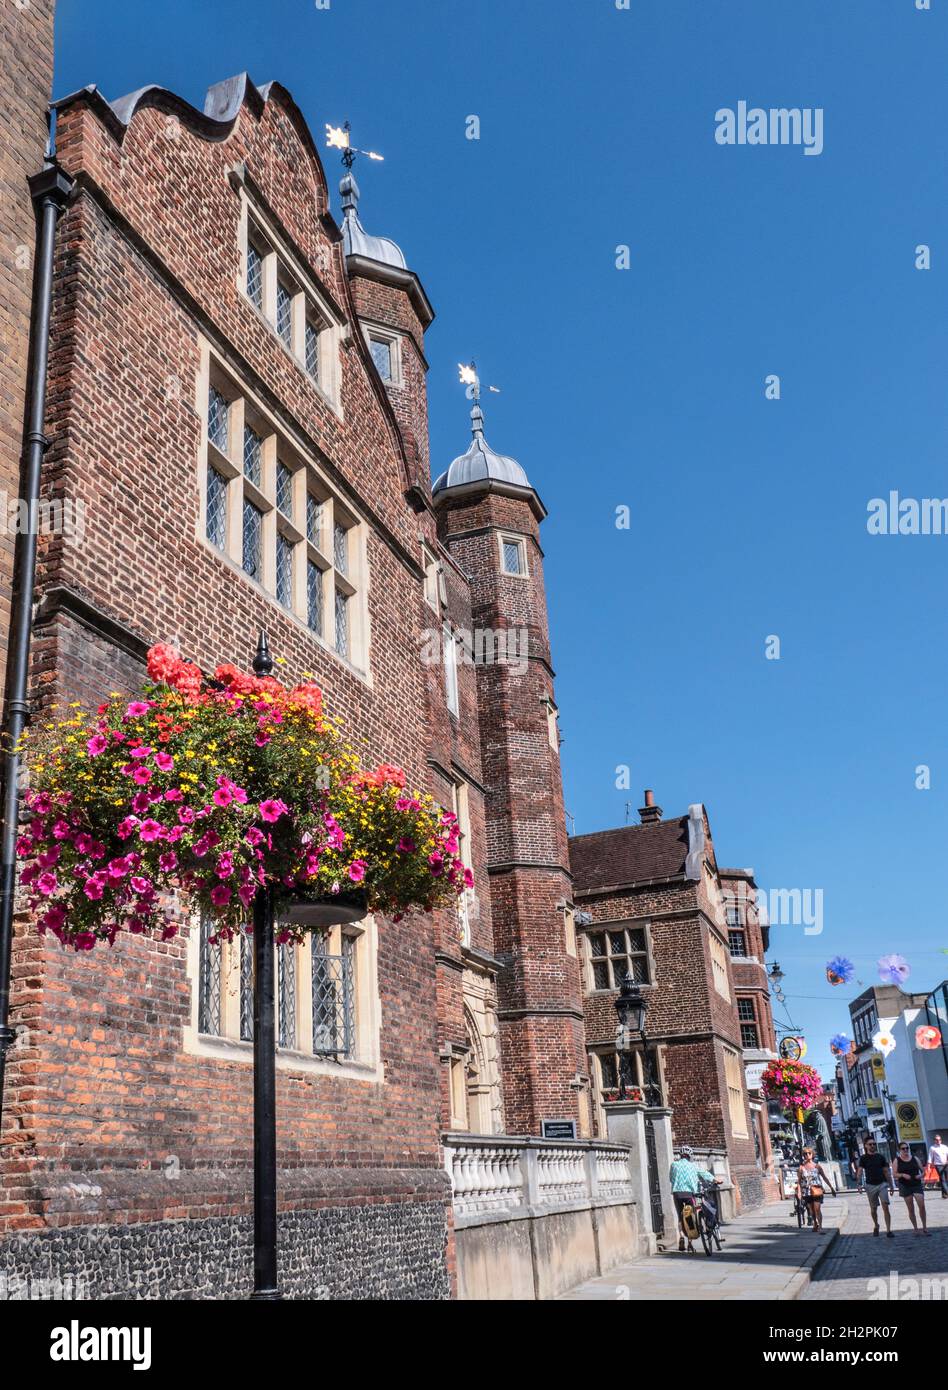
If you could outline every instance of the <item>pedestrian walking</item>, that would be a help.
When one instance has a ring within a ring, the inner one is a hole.
[[[942,1199],[948,1199],[948,1145],[943,1142],[941,1134],[936,1134],[932,1145],[929,1150],[928,1161],[935,1169],[941,1192]]]
[[[879,1225],[878,1214],[880,1203],[883,1210],[887,1237],[892,1237],[889,1197],[895,1190],[890,1168],[887,1158],[878,1152],[876,1140],[866,1139],[864,1152],[857,1158],[858,1189],[861,1194],[865,1190],[868,1198],[874,1236],[879,1236]]]
[[[838,1195],[835,1188],[819,1162],[815,1161],[813,1148],[805,1148],[797,1174],[797,1183],[796,1190],[798,1197],[807,1203],[813,1219],[813,1228],[816,1233],[822,1233],[822,1204],[826,1187],[830,1187],[833,1191],[834,1196]]]
[[[908,1142],[900,1144],[894,1167],[894,1171],[898,1184],[900,1194],[905,1200],[911,1222],[916,1234],[928,1237],[927,1222],[924,1194],[923,1171],[918,1159],[912,1153]],[[919,1229],[916,1210],[921,1219],[921,1229]]]

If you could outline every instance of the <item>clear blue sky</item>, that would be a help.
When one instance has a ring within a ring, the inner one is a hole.
[[[754,866],[762,886],[824,890],[824,935],[807,938],[798,926],[773,931],[794,1021],[808,1032],[811,1058],[830,1076],[828,1036],[848,1026],[847,991],[824,982],[825,959],[844,952],[868,986],[879,954],[900,949],[914,966],[910,985],[927,989],[946,974],[946,691],[945,589],[948,537],[869,537],[864,522],[872,496],[948,496],[948,222],[945,196],[948,0],[923,13],[909,0],[636,0],[623,12],[610,0],[333,0],[327,12],[304,0],[59,1],[56,94],[96,82],[109,98],[154,81],[201,105],[206,85],[241,70],[288,86],[316,132],[349,116],[358,142],[383,150],[387,162],[360,173],[366,228],[398,239],[439,311],[429,343],[433,457],[438,471],[467,444],[467,410],[454,365],[471,357],[504,394],[487,398],[489,440],[522,461],[550,511],[544,536],[568,806],[580,833],[619,823],[649,785],[668,815],[705,801],[722,863]],[[799,147],[720,147],[714,140],[714,112],[739,103],[824,108],[824,153],[808,158]],[[914,269],[916,244],[932,245],[933,269]],[[782,400],[764,400],[764,376],[781,375]],[[931,790],[915,790],[915,767],[931,766]],[[633,791],[616,790],[615,768],[629,765]],[[780,636],[781,660],[764,660],[767,635]],[[631,246],[631,270],[615,269],[617,245]],[[481,141],[464,138],[468,115],[481,117]],[[615,508],[631,507],[630,529],[615,529]]]

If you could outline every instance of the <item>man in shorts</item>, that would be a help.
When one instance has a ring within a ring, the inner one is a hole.
[[[892,1237],[889,1195],[895,1195],[888,1160],[878,1152],[876,1141],[868,1137],[864,1151],[859,1157],[857,1167],[860,1194],[865,1189],[869,1202],[870,1213],[873,1221],[873,1236],[879,1236],[878,1210],[881,1202],[884,1214],[887,1237]]]

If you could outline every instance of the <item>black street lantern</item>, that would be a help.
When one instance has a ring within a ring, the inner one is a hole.
[[[620,1025],[634,1034],[644,1033],[644,1025],[647,1008],[647,1000],[640,987],[632,978],[630,974],[626,974],[622,982],[619,995],[614,1002]]]
[[[273,888],[261,885],[256,892],[253,908],[254,994],[254,1274],[253,1300],[274,1301],[283,1298],[278,1285],[277,1250],[276,1103],[275,954],[275,905]],[[359,921],[365,914],[365,902],[356,895],[339,894],[338,898],[291,903],[280,911],[281,920],[301,927],[320,928]],[[252,668],[258,677],[269,676],[274,668],[265,632],[261,631]]]
[[[645,1084],[643,1088],[646,1102],[650,1107],[662,1105],[661,1089],[654,1074],[652,1054],[649,1049],[645,1026],[648,1003],[647,996],[628,972],[622,982],[615,1006],[619,1021],[617,1033],[617,1045],[620,1052],[632,1052],[631,1040],[636,1033],[641,1036],[645,1067]],[[619,1075],[620,1086],[619,1091],[620,1099],[625,1099],[626,1088],[620,1060]]]

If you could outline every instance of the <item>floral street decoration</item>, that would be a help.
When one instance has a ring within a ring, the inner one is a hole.
[[[921,1050],[935,1050],[941,1045],[942,1037],[941,1031],[937,1027],[930,1025],[921,1025],[916,1028],[915,1039],[917,1048]]]
[[[816,1069],[802,1061],[776,1060],[769,1063],[762,1074],[760,1084],[761,1092],[767,1100],[776,1100],[786,1114],[812,1108],[822,1092],[822,1081]]]
[[[852,1047],[852,1043],[848,1035],[844,1033],[840,1033],[833,1036],[830,1040],[830,1048],[832,1053],[837,1056],[843,1056],[850,1052]]]
[[[901,985],[908,977],[910,973],[910,967],[904,956],[897,954],[889,954],[880,958],[878,962],[879,978],[885,983],[895,985]]]
[[[890,1031],[886,1028],[880,1027],[873,1036],[872,1041],[874,1048],[884,1056],[888,1056],[896,1047],[896,1042]]]
[[[361,892],[369,910],[397,917],[414,905],[428,911],[463,893],[474,881],[460,858],[457,819],[441,811],[428,795],[408,788],[403,770],[387,763],[370,772],[363,770],[336,723],[324,713],[320,689],[311,683],[288,688],[272,677],[259,678],[222,664],[209,680],[172,648],[161,644],[148,651],[148,684],[132,700],[114,693],[91,717],[74,703],[67,718],[48,725],[27,741],[31,784],[25,798],[28,819],[16,847],[31,910],[38,914],[38,929],[81,951],[120,933],[175,935],[174,896],[179,895],[212,921],[216,939],[228,939],[247,922],[257,888],[272,888],[277,903]],[[280,941],[298,935],[297,928],[279,927]]]
[[[831,985],[836,986],[848,983],[854,976],[854,965],[848,958],[837,956],[828,961],[825,968],[826,978]]]

